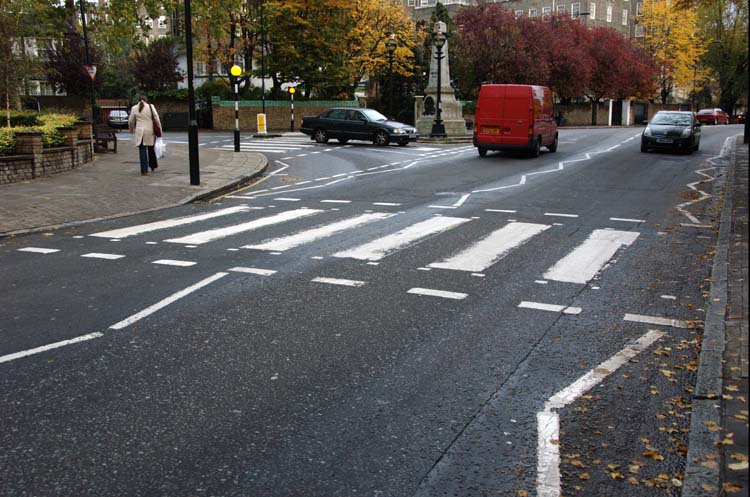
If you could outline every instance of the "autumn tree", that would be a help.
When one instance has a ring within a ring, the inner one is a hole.
[[[645,0],[639,22],[644,31],[643,41],[645,49],[659,61],[658,85],[661,103],[667,103],[675,87],[689,88],[696,79],[703,80],[703,70],[696,64],[706,49],[706,43],[699,35],[697,12],[692,4],[680,4],[675,0]]]
[[[70,95],[88,95],[92,84],[90,77],[84,68],[86,62],[85,45],[82,35],[76,31],[68,31],[60,43],[56,43],[46,50],[46,68],[48,80],[54,85],[57,90],[65,92]],[[94,44],[89,45],[89,63],[98,65],[98,71],[103,68],[101,53]],[[100,80],[94,80],[93,84],[96,89],[100,84]]]
[[[172,38],[162,38],[136,50],[131,60],[131,73],[140,91],[163,91],[177,88],[177,84],[185,79],[178,67],[178,57],[176,41]]]

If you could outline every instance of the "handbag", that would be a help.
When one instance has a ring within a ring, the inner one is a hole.
[[[155,112],[152,105],[150,104],[149,104],[151,109],[152,117],[152,121],[153,133],[155,137],[162,137],[162,130],[160,125],[155,118]]]

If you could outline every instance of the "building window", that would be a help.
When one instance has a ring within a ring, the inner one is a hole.
[[[146,20],[145,18],[145,23],[146,27],[151,28],[153,28],[154,22],[153,24],[153,19],[149,18],[147,18]]]
[[[639,3],[636,4],[636,16],[641,16],[642,14],[642,10],[643,4],[639,2]]]
[[[589,15],[589,19],[593,20],[595,19],[596,11],[596,4],[595,2],[591,2],[590,4]]]
[[[565,5],[557,5],[557,14],[560,16],[564,16],[566,13],[566,9]]]
[[[415,6],[415,0],[408,0],[408,6],[413,7]]]
[[[635,29],[635,36],[639,38],[644,36],[644,29],[643,25],[639,24],[636,24]]]
[[[580,13],[580,3],[573,3],[571,6],[571,17],[575,18],[579,17]]]
[[[609,5],[607,6],[606,17],[606,22],[611,23],[612,21],[612,10],[613,10],[611,5]]]
[[[537,9],[535,8],[533,9],[529,9],[529,17],[537,17]]]
[[[622,14],[622,25],[625,26],[628,24],[628,11],[627,9],[623,9]]]
[[[428,6],[429,3],[428,0],[420,0],[420,6]]]
[[[524,11],[522,10],[515,10],[515,17],[517,18],[519,18],[523,17]]]
[[[542,12],[543,17],[545,17],[546,18],[551,16],[551,7],[543,7]]]
[[[167,26],[167,21],[165,16],[160,16],[158,19],[158,27],[161,28],[166,28]]]

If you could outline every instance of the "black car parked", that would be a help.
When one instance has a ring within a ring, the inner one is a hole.
[[[331,138],[336,138],[341,144],[346,143],[350,140],[360,140],[371,141],[377,145],[384,146],[394,142],[401,146],[405,146],[411,141],[416,141],[419,136],[416,129],[412,126],[388,119],[376,110],[360,108],[332,108],[322,113],[318,116],[304,116],[300,130],[319,143],[325,143]]]
[[[699,149],[701,133],[701,124],[692,112],[682,111],[659,111],[653,117],[646,127],[642,135],[641,152],[647,152],[652,149],[666,149],[691,153]]]

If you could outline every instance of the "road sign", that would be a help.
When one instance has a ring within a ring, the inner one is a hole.
[[[88,65],[84,64],[83,66],[85,70],[89,76],[92,81],[94,81],[97,71],[97,65],[95,64]]]

